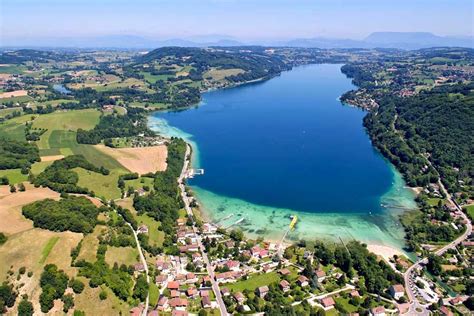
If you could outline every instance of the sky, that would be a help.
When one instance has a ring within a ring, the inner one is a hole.
[[[474,1],[470,0],[294,0],[0,0],[0,36],[4,39],[42,37],[80,37],[112,35],[138,35],[157,39],[182,38],[204,35],[228,35],[241,40],[264,39],[279,39],[323,37],[362,39],[373,31],[392,31],[409,32],[418,31],[431,32],[438,35],[473,36]]]

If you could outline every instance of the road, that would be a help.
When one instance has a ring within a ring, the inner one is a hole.
[[[215,280],[215,275],[204,247],[202,243],[201,236],[198,235],[198,231],[193,220],[193,229],[195,234],[197,238],[198,245],[202,254],[203,260],[206,266],[207,271],[210,277],[213,291],[214,291],[217,303],[218,303],[220,312],[222,316],[226,316],[229,315],[225,306],[218,283]],[[187,171],[189,167],[189,161],[191,150],[189,144],[187,144],[186,147],[185,159],[180,177],[178,178],[178,182],[181,193],[181,196],[183,200],[187,214],[194,219],[193,213],[190,204],[189,198],[187,197],[184,182]]]
[[[149,286],[150,283],[149,271],[148,268],[147,263],[143,254],[143,252],[139,242],[137,233],[136,232],[133,228],[130,223],[127,222],[127,223],[131,229],[132,229],[135,240],[137,244],[137,248],[139,252],[140,259],[144,267],[146,275],[146,279]],[[149,291],[148,291],[145,303],[144,309],[142,313],[143,316],[147,316],[148,315],[149,295]]]
[[[408,299],[411,304],[409,311],[409,314],[429,315],[429,313],[426,309],[418,300],[413,290],[415,287],[413,275],[413,271],[428,262],[427,258],[422,258],[416,262],[405,272],[404,277]],[[455,205],[457,210],[461,212],[461,216],[467,223],[465,232],[455,240],[433,253],[439,256],[443,255],[447,251],[454,248],[469,237],[472,232],[472,224],[467,215],[463,213],[461,208],[455,202],[440,180],[438,180],[439,187],[441,188],[446,195],[446,197],[449,201]],[[418,312],[417,309],[421,309],[423,312]]]

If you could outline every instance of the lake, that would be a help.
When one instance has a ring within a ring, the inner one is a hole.
[[[361,123],[366,112],[343,104],[338,99],[342,93],[355,88],[340,70],[341,64],[301,66],[270,80],[229,89],[208,92],[203,95],[203,102],[198,107],[178,112],[156,112],[150,119],[150,127],[165,134],[183,137],[192,143],[195,151],[193,165],[205,169],[205,174],[190,181],[207,217],[225,227],[239,227],[248,233],[278,239],[290,222],[289,216],[295,214],[300,218],[296,230],[289,234],[289,238],[360,239],[366,242],[399,246],[403,243],[403,233],[397,218],[405,208],[414,208],[413,193],[405,187],[399,173],[372,146],[369,138]]]

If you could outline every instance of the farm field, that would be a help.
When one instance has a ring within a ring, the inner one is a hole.
[[[138,258],[138,251],[136,248],[128,247],[113,247],[109,246],[107,249],[105,260],[112,267],[116,261],[119,265],[123,264],[128,265],[132,265],[137,263],[139,259]]]
[[[140,174],[145,174],[149,172],[164,171],[166,167],[167,147],[164,145],[147,147],[127,148],[112,148],[101,145],[95,145],[94,147],[117,160],[124,167],[132,172],[136,172]]]
[[[244,70],[236,68],[231,68],[233,69],[214,69],[210,70],[203,75],[204,78],[213,80],[218,81],[224,80],[225,78],[233,75],[237,75],[245,72]]]
[[[9,169],[7,170],[0,170],[0,177],[2,177],[6,176],[8,179],[10,184],[18,184],[18,183],[26,181],[28,179],[28,175],[23,174],[21,173],[21,169]]]
[[[72,170],[79,175],[79,179],[78,186],[85,187],[93,191],[97,197],[103,197],[107,199],[113,199],[121,197],[121,192],[117,185],[119,175],[125,173],[124,171],[119,169],[115,169],[111,170],[109,175],[104,175],[80,168],[75,168]]]
[[[148,231],[149,241],[152,245],[157,246],[161,246],[163,245],[164,237],[164,232],[158,230],[161,224],[160,223],[149,216],[145,214],[143,215],[137,216],[135,217],[140,226],[142,223],[148,227]]]
[[[225,285],[231,290],[238,291],[243,291],[245,288],[252,292],[257,288],[261,286],[267,285],[275,282],[279,282],[280,278],[277,272],[271,272],[267,273],[251,275],[247,280]]]
[[[33,128],[42,128],[47,130],[41,137],[37,143],[39,148],[40,149],[58,148],[50,146],[50,138],[54,131],[68,131],[70,130],[74,131],[80,128],[85,130],[92,129],[99,122],[100,112],[94,109],[85,109],[87,110],[82,110],[58,112],[37,116],[33,122]],[[61,147],[67,147],[58,142],[59,133],[56,132],[55,139],[51,140],[53,146],[61,144]]]

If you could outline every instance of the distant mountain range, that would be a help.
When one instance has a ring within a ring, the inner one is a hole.
[[[241,41],[232,37],[223,35],[199,36],[182,39],[178,38],[174,39],[158,40],[140,36],[130,35],[115,35],[95,37],[46,38],[14,39],[4,39],[0,43],[0,47],[64,47],[87,48],[114,48],[147,49],[169,46],[196,47],[223,46],[238,46],[253,45],[276,46],[328,48],[385,48],[416,49],[433,47],[450,46],[474,48],[474,37],[463,37],[441,36],[426,32],[374,32],[362,40],[328,38],[322,37],[296,39],[285,41],[271,41],[267,40],[257,41]]]

